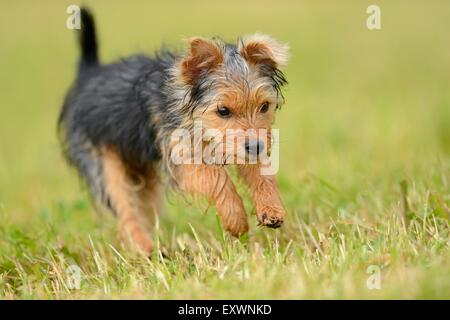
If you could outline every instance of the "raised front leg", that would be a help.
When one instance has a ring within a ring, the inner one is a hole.
[[[259,165],[240,165],[239,170],[240,174],[244,181],[250,188],[251,194],[256,207],[257,219],[262,225],[273,228],[277,228],[281,226],[285,218],[285,211],[282,205],[275,176],[271,175],[261,175],[261,173]]]
[[[206,196],[208,200],[216,206],[219,215],[224,228],[234,236],[238,236],[247,232],[248,228],[247,218],[241,197],[237,193],[234,185],[225,169],[220,167],[203,165],[180,165],[176,170],[177,181],[180,187],[183,191]]]

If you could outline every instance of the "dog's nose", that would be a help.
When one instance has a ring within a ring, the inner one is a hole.
[[[245,149],[247,154],[255,156],[261,153],[264,149],[264,144],[262,141],[258,140],[250,140],[250,141],[245,143]]]

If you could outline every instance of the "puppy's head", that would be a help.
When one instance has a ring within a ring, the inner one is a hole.
[[[196,37],[189,40],[187,52],[182,58],[177,66],[177,78],[188,93],[189,101],[186,105],[186,112],[190,115],[187,121],[201,123],[204,133],[210,130],[203,139],[202,143],[214,146],[216,151],[215,163],[230,163],[238,158],[249,156],[255,157],[264,152],[268,151],[271,140],[271,127],[275,119],[276,110],[280,107],[283,101],[281,90],[286,81],[281,70],[287,64],[288,46],[264,35],[254,35],[238,40],[237,44],[227,44],[219,40]]]

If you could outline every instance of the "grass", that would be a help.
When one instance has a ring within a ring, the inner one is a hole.
[[[185,203],[179,196],[169,193],[165,209],[155,228],[154,237],[159,248],[150,259],[132,252],[122,245],[117,236],[116,223],[110,215],[96,215],[75,174],[63,163],[56,137],[55,123],[63,96],[73,77],[77,52],[73,33],[65,28],[66,8],[71,2],[51,1],[36,3],[16,1],[2,4],[0,26],[0,299],[131,298],[260,298],[265,299],[346,298],[381,299],[450,298],[449,210],[450,156],[450,64],[448,34],[449,4],[441,2],[378,1],[382,11],[382,31],[368,31],[365,26],[367,1],[318,4],[311,1],[295,3],[287,1],[206,2],[202,1],[149,4],[141,2],[87,1],[98,16],[102,60],[107,62],[137,51],[153,52],[162,43],[178,48],[182,38],[194,35],[220,35],[229,41],[242,34],[265,32],[291,44],[291,57],[286,73],[290,84],[285,94],[287,103],[280,112],[276,126],[280,128],[281,147],[279,181],[282,196],[287,212],[287,222],[279,231],[257,228],[255,216],[250,216],[251,231],[244,239],[236,240],[223,233],[214,211],[203,203]],[[80,289],[69,289],[66,269],[71,265],[78,265],[82,273]],[[366,285],[371,264],[381,269],[381,289],[369,290]],[[248,212],[253,212],[247,193],[242,187]]]

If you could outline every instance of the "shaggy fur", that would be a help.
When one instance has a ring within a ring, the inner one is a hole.
[[[287,82],[279,68],[284,67],[287,61],[287,47],[264,35],[257,35],[239,40],[237,44],[228,44],[218,39],[207,39],[199,37],[190,39],[187,50],[184,54],[162,51],[154,57],[139,55],[130,57],[109,65],[100,65],[93,16],[85,9],[81,9],[82,28],[79,34],[81,56],[77,78],[67,95],[59,119],[60,136],[66,157],[86,181],[94,198],[106,206],[118,216],[120,229],[141,250],[148,252],[152,250],[149,219],[145,215],[158,212],[163,181],[167,180],[181,191],[206,196],[216,207],[225,229],[237,237],[248,230],[247,219],[242,201],[226,170],[227,159],[222,158],[213,164],[192,164],[174,165],[170,160],[170,153],[173,147],[172,133],[177,129],[194,130],[194,122],[200,120],[206,128],[214,128],[225,134],[227,129],[267,129],[269,133],[277,110],[283,102],[281,88]],[[274,176],[261,176],[258,164],[243,164],[238,167],[244,181],[250,188],[256,207],[258,221],[265,226],[279,227],[284,220],[284,213]],[[265,146],[258,141],[252,144],[247,141],[244,147],[247,153],[259,153]],[[223,116],[218,111],[225,106],[229,115]]]

